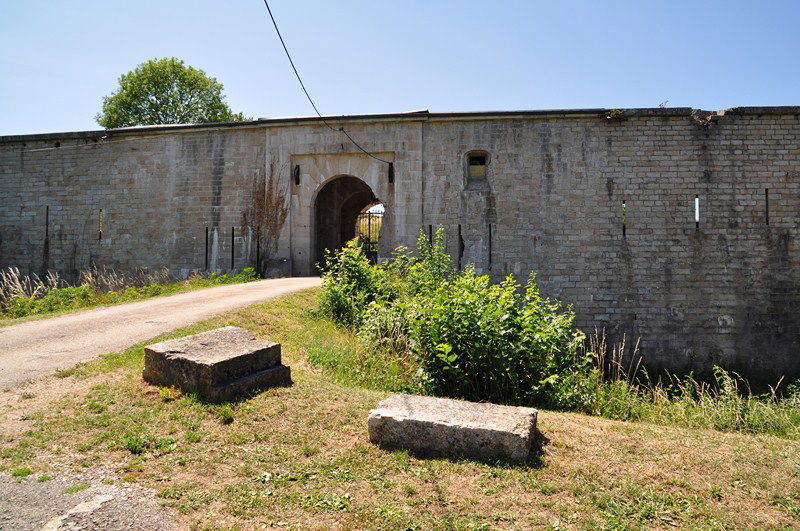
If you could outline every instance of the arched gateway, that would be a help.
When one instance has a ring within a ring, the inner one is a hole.
[[[319,190],[314,203],[315,241],[315,264],[322,264],[326,250],[338,250],[348,241],[356,237],[357,233],[357,221],[360,214],[370,207],[380,202],[368,184],[356,177],[348,175],[343,175],[330,180]]]

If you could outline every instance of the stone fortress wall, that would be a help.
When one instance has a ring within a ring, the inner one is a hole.
[[[333,127],[343,125],[367,150],[393,165],[393,183],[387,164],[362,153],[317,119],[278,119],[229,124],[156,127],[0,138],[0,267],[18,266],[23,272],[57,271],[69,277],[93,264],[125,271],[166,268],[183,277],[194,271],[235,271],[252,264],[269,276],[312,275],[318,241],[335,217],[372,197],[387,208],[379,246],[383,258],[397,245],[413,246],[418,234],[444,227],[448,251],[462,267],[471,264],[497,281],[512,273],[521,280],[535,272],[544,293],[574,306],[581,329],[605,328],[612,337],[639,338],[647,366],[678,371],[708,372],[715,363],[766,383],[800,377],[800,276],[798,245],[800,222],[800,107],[770,107],[709,112],[680,108],[612,111],[603,109],[485,113],[416,113],[328,118]],[[485,177],[469,178],[468,155],[485,156]],[[342,175],[369,187],[359,192],[351,186],[320,194],[343,182]]]

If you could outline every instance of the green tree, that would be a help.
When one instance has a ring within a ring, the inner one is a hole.
[[[103,99],[102,110],[95,118],[100,125],[107,128],[147,125],[241,121],[246,119],[241,113],[233,113],[224,100],[222,84],[215,79],[175,58],[152,59],[137,66],[134,70],[119,77],[119,89]]]

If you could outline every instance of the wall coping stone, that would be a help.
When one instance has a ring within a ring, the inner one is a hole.
[[[409,121],[447,121],[468,120],[515,119],[539,117],[546,118],[559,118],[593,116],[604,117],[613,110],[619,110],[626,116],[660,116],[669,117],[689,116],[693,114],[742,115],[800,115],[800,106],[742,106],[716,111],[706,111],[689,107],[625,108],[618,109],[608,108],[490,111],[455,112],[440,112],[418,111],[398,113],[361,114],[349,115],[331,115],[321,118],[317,116],[265,118],[238,122],[222,122],[202,124],[175,124],[129,127],[123,128],[0,136],[0,143],[25,142],[68,139],[89,139],[97,142],[119,136],[163,134],[181,131],[212,131],[237,128],[259,128],[281,126],[316,124],[326,121],[330,123],[358,122]]]

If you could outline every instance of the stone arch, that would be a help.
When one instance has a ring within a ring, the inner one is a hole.
[[[359,214],[366,208],[380,202],[368,184],[359,178],[349,175],[340,175],[329,180],[320,188],[315,197],[313,213],[314,241],[314,264],[321,264],[324,259],[325,249],[338,250],[348,241],[355,237],[356,220]]]

